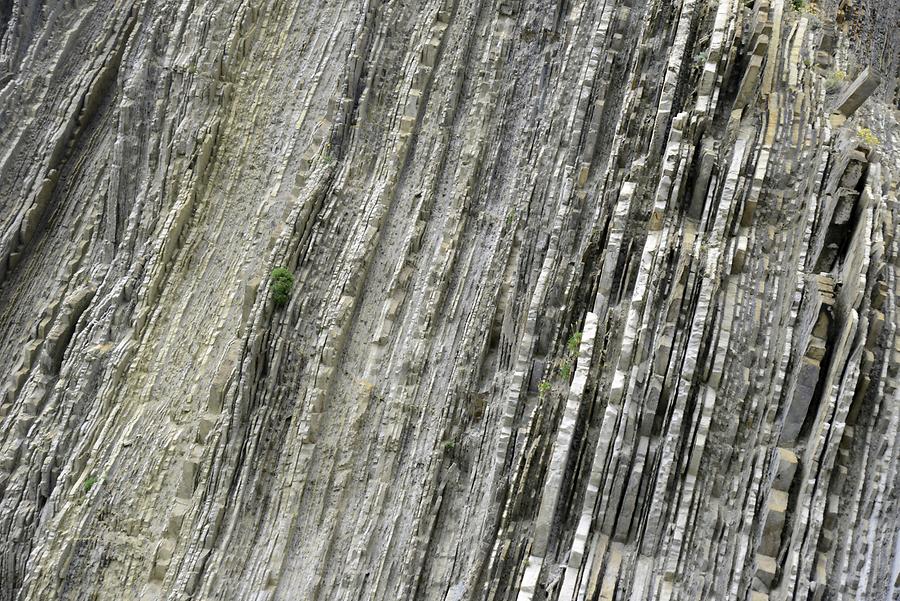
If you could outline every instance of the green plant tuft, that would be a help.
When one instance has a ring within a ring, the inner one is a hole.
[[[514,221],[515,217],[515,209],[511,207],[508,211],[506,216],[505,225],[506,229],[509,229],[512,225]]]
[[[842,83],[847,77],[846,73],[840,69],[836,69],[826,80],[825,84],[827,92],[835,92],[841,87]]]
[[[90,491],[93,486],[97,481],[96,477],[90,474],[84,481],[83,486],[84,492],[86,495]]]
[[[538,385],[539,396],[542,397],[546,396],[550,391],[552,387],[551,382],[545,379],[541,381]]]
[[[873,148],[879,145],[880,141],[878,137],[868,128],[863,127],[859,127],[857,130],[857,134],[861,141],[865,143],[869,147]]]
[[[792,0],[792,6],[794,10],[818,18],[822,18],[822,11],[813,1],[807,0]],[[815,22],[814,18],[813,22]]]
[[[289,302],[294,280],[294,278],[290,271],[282,267],[274,269],[271,273],[271,279],[270,284],[272,291],[273,300],[276,307],[282,307]]]
[[[571,335],[567,342],[567,349],[570,355],[575,355],[578,351],[581,343],[582,337],[582,332],[576,332]]]

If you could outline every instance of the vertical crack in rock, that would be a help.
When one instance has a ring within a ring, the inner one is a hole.
[[[894,599],[900,597],[900,359],[898,249],[900,158],[900,9],[888,0],[370,0],[314,2],[219,0],[76,1],[0,0],[0,601],[64,599],[383,599],[463,601]],[[273,271],[280,266],[293,275],[287,302],[275,294]]]

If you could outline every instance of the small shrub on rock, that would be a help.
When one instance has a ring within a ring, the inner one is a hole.
[[[279,308],[287,304],[290,298],[294,280],[292,273],[285,268],[281,267],[272,270],[271,275],[270,286],[272,290],[273,300],[276,307]]]

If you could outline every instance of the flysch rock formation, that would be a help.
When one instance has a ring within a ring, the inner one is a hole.
[[[900,203],[900,4],[882,0],[5,0],[0,9],[0,600],[750,600],[883,600],[900,598],[900,331]],[[287,305],[275,306],[269,274],[285,266],[296,278]]]

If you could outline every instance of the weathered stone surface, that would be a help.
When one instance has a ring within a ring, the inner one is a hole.
[[[898,59],[897,5],[887,0],[769,0],[377,1],[15,1],[0,4],[0,601],[91,599],[416,600],[692,600],[895,599],[900,597],[900,319]],[[270,273],[282,265],[295,277],[288,303],[276,307]]]

